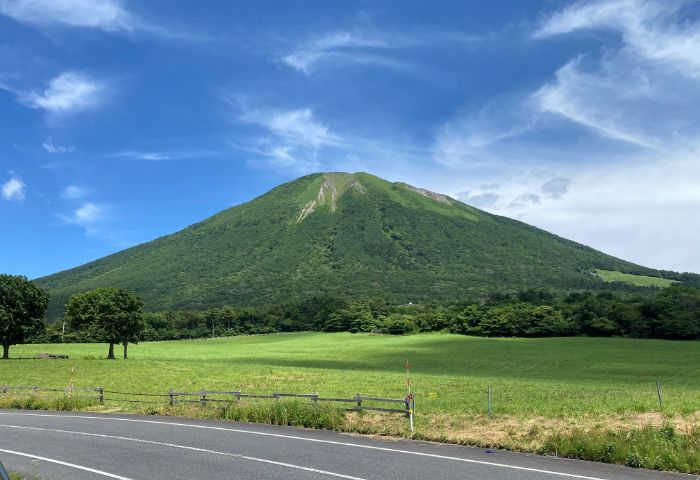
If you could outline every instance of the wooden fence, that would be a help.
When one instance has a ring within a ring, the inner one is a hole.
[[[51,388],[44,388],[37,386],[18,386],[0,385],[0,396],[39,396],[49,398],[79,397],[95,399],[102,406],[105,402],[122,403],[171,404],[198,404],[204,407],[211,403],[223,402],[236,403],[244,399],[269,399],[278,400],[284,398],[294,398],[307,399],[315,403],[326,402],[349,404],[344,410],[351,411],[374,411],[403,414],[410,420],[411,430],[413,432],[413,417],[415,406],[415,399],[412,393],[402,399],[365,396],[358,394],[350,398],[323,397],[316,393],[305,394],[276,392],[271,394],[257,394],[234,391],[203,390],[196,392],[179,392],[172,389],[166,394],[141,393],[106,390],[102,387],[87,388],[83,387]],[[378,406],[383,404],[392,406]]]

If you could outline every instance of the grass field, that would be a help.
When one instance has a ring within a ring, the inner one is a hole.
[[[601,270],[596,270],[597,275],[607,282],[619,282],[626,283],[638,286],[646,286],[662,288],[668,287],[679,282],[658,277],[622,273],[617,271]]]
[[[323,395],[352,395],[358,392],[368,395],[400,397],[405,394],[403,362],[408,359],[412,367],[413,386],[422,412],[477,412],[485,410],[487,385],[492,385],[494,412],[539,414],[551,416],[598,413],[644,412],[657,410],[656,380],[661,380],[665,399],[665,411],[684,414],[700,410],[700,344],[693,342],[607,338],[498,339],[439,334],[401,336],[337,333],[299,333],[240,337],[206,340],[146,343],[130,346],[130,360],[105,361],[106,345],[98,344],[33,345],[12,347],[11,354],[16,357],[28,357],[44,352],[69,354],[70,360],[12,360],[0,363],[0,384],[33,384],[50,387],[61,387],[69,384],[71,367],[75,365],[74,384],[82,386],[103,386],[107,389],[166,393],[171,386],[177,390],[224,389],[257,392],[318,392]]]
[[[418,438],[497,446],[535,451],[549,448],[561,450],[584,431],[606,439],[609,435],[639,427],[673,424],[680,431],[700,433],[700,344],[696,342],[603,338],[496,339],[440,334],[402,336],[338,333],[299,333],[189,341],[146,343],[130,347],[130,360],[104,361],[107,345],[83,344],[16,346],[10,351],[14,357],[27,357],[44,352],[69,354],[71,360],[13,360],[0,362],[0,385],[36,385],[62,388],[69,384],[73,365],[75,386],[99,386],[120,391],[166,393],[172,387],[177,390],[222,389],[256,393],[291,392],[350,397],[356,393],[374,396],[402,397],[405,393],[403,362],[409,359],[416,400]],[[396,416],[369,415],[349,418],[348,430],[406,435],[406,421]],[[486,418],[488,385],[493,391],[493,418]],[[657,378],[662,384],[664,407],[660,413],[656,387]],[[693,465],[700,470],[700,452],[692,445]],[[553,436],[558,436],[557,445],[551,443]],[[592,456],[575,451],[572,455]]]

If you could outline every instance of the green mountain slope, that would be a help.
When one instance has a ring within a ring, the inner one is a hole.
[[[395,301],[423,301],[429,299],[460,299],[478,292],[536,287],[589,288],[603,285],[603,280],[591,273],[598,269],[655,275],[656,271],[639,267],[517,221],[484,212],[450,198],[400,183],[391,183],[365,173],[330,173],[309,175],[280,186],[247,203],[226,210],[184,230],[126,250],[76,268],[37,280],[52,294],[51,315],[56,317],[70,294],[100,286],[113,286],[131,289],[142,296],[150,310],[287,302],[320,294],[337,294],[366,297],[384,296]]]

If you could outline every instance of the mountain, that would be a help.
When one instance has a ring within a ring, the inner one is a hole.
[[[357,297],[385,297],[396,302],[467,299],[484,292],[539,287],[560,289],[602,287],[604,281],[595,275],[595,269],[659,276],[657,272],[619,259],[512,219],[489,214],[449,197],[402,183],[391,183],[366,173],[317,173],[286,183],[247,203],[232,207],[181,231],[36,281],[51,293],[50,316],[59,317],[68,295],[100,286],[122,287],[141,294],[148,309],[201,309],[216,306],[284,303],[317,295],[329,294]]]

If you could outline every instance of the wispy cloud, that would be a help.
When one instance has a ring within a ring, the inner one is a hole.
[[[42,143],[42,148],[49,153],[54,154],[61,154],[74,152],[75,148],[72,146],[64,146],[54,143],[52,139],[48,138],[47,140]]]
[[[468,203],[501,215],[513,217],[641,264],[681,270],[700,270],[700,258],[692,240],[700,235],[700,223],[687,221],[700,206],[700,195],[695,179],[700,178],[700,113],[687,107],[700,102],[700,22],[696,21],[700,3],[687,1],[669,2],[649,0],[579,1],[545,19],[533,36],[539,40],[553,42],[559,36],[582,30],[599,30],[611,35],[595,37],[603,45],[576,56],[557,69],[552,79],[508,108],[487,108],[476,114],[465,112],[446,122],[436,137],[436,160],[455,168],[481,159],[518,158],[518,164],[494,173],[477,175],[457,196]]]
[[[669,66],[693,78],[700,76],[700,24],[689,20],[690,16],[684,15],[684,8],[697,8],[697,2],[680,0],[671,2],[652,0],[596,0],[598,1],[578,2],[546,19],[535,33],[535,38],[544,38],[588,29],[607,30],[619,33],[625,44],[625,52],[662,66]]]
[[[113,0],[1,0],[0,4],[0,12],[20,22],[41,25],[64,25],[68,26],[96,28],[108,31],[132,31],[137,20],[134,16],[125,10],[121,2]]]
[[[245,112],[239,117],[242,121],[259,125],[268,129],[273,133],[292,144],[305,146],[318,147],[331,141],[332,137],[328,126],[315,119],[313,112],[310,108],[301,108],[301,109],[264,111],[256,110]]]
[[[20,177],[13,172],[10,172],[11,178],[5,183],[1,185],[2,198],[8,201],[21,202],[25,199],[26,185]]]
[[[83,73],[74,71],[68,71],[62,73],[50,81],[47,88],[42,91],[12,91],[18,96],[18,100],[28,107],[44,111],[49,117],[54,119],[63,116],[96,108],[104,101],[104,97],[109,89],[105,81],[91,77]],[[43,146],[48,152],[52,145],[48,143]]]
[[[234,117],[236,122],[254,126],[260,128],[260,134],[256,135],[243,146],[237,146],[256,155],[266,162],[278,167],[297,169],[301,170],[312,169],[319,166],[318,155],[321,148],[336,145],[343,140],[331,132],[329,126],[317,119],[310,108],[287,109],[251,108],[239,98],[226,97],[226,101],[234,110]]]
[[[453,118],[443,123],[438,130],[435,139],[433,149],[433,160],[442,165],[453,167],[469,165],[478,166],[486,162],[492,162],[494,157],[490,153],[490,148],[529,130],[536,121],[536,118],[520,96],[508,96],[490,100],[476,112],[471,111],[461,112]]]
[[[223,92],[221,98],[228,108],[227,116],[236,127],[228,141],[233,148],[250,154],[249,163],[265,168],[269,167],[280,172],[299,174],[322,170],[372,170],[377,173],[390,172],[393,166],[420,159],[424,160],[428,153],[427,149],[418,147],[406,138],[394,139],[387,135],[379,138],[375,135],[368,136],[348,128],[347,124],[334,127],[332,120],[321,115],[310,106],[298,106],[294,108],[281,108],[259,103],[255,98]]]
[[[173,150],[165,150],[161,151],[155,150],[127,150],[104,155],[105,157],[116,158],[154,162],[209,157],[216,156],[221,153],[213,150],[195,149],[177,149]]]
[[[456,32],[417,32],[405,33],[362,30],[341,30],[327,32],[297,44],[292,51],[284,54],[279,58],[282,63],[308,75],[323,67],[356,66],[374,66],[409,71],[415,68],[414,63],[400,55],[401,50],[423,47],[433,47],[448,44],[462,44],[472,46],[481,40],[480,37]]]
[[[126,8],[123,0],[0,0],[0,13],[12,18],[21,23],[43,27],[86,28],[96,29],[106,32],[128,34],[142,33],[170,39],[193,39],[198,37],[173,27],[167,27],[136,14]]]

